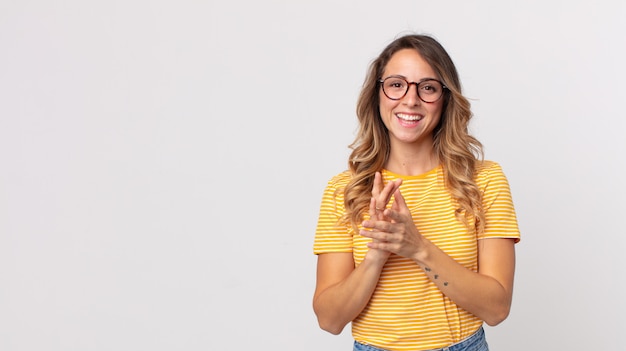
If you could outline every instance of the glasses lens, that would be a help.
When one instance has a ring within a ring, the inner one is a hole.
[[[406,93],[408,89],[408,82],[402,78],[394,77],[389,77],[383,81],[383,91],[390,99],[397,100],[402,98]]]
[[[443,87],[441,83],[435,80],[428,80],[419,83],[417,87],[419,97],[426,102],[433,102],[438,100],[441,96],[443,92]]]

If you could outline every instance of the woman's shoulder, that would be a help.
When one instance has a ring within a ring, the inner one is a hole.
[[[349,170],[345,170],[335,175],[328,180],[328,186],[338,188],[346,186],[351,179],[352,177],[351,173]]]
[[[506,180],[506,177],[501,166],[498,162],[489,160],[485,160],[483,161],[479,161],[476,166],[476,181],[479,183],[488,182],[492,180],[498,180],[496,179]]]
[[[501,171],[502,168],[498,162],[490,160],[481,160],[483,161],[478,161],[476,164],[476,173],[478,174],[486,172]]]

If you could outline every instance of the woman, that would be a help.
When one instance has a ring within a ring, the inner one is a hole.
[[[470,103],[463,97],[456,68],[443,47],[430,36],[408,35],[397,39],[387,46],[371,66],[358,101],[357,111],[360,127],[349,160],[349,170],[335,176],[329,182],[323,196],[313,252],[318,255],[317,280],[313,306],[321,328],[334,334],[339,334],[348,323],[352,323],[355,350],[430,350],[448,347],[452,350],[488,350],[482,324],[497,325],[507,317],[511,306],[515,260],[514,244],[519,241],[520,235],[507,179],[496,162],[482,161],[482,144],[468,133],[468,124],[471,118]]]

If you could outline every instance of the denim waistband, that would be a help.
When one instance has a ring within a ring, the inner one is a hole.
[[[488,351],[488,347],[487,345],[483,327],[481,327],[473,334],[467,338],[457,343],[450,345],[446,347],[429,350],[427,351]],[[369,345],[366,345],[355,341],[354,346],[354,351],[386,351],[386,350]]]

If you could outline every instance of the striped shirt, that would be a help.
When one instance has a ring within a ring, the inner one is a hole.
[[[389,350],[425,350],[442,347],[458,342],[474,333],[483,323],[480,319],[459,307],[442,293],[413,260],[392,254],[385,265],[376,288],[368,304],[352,324],[352,333],[355,340]],[[508,182],[499,164],[486,160],[478,166],[475,180],[483,195],[482,202],[485,213],[485,232],[478,235],[471,220],[469,227],[455,217],[456,202],[444,185],[444,174],[441,166],[419,176],[405,176],[382,170],[384,183],[397,178],[402,178],[403,182],[400,188],[416,226],[421,234],[466,268],[474,271],[478,270],[477,240],[488,238],[512,238],[519,242],[520,234]],[[323,195],[314,244],[314,253],[351,252],[357,267],[364,258],[369,239],[354,233],[352,227],[339,221],[345,213],[343,189],[350,179],[350,173],[346,171],[332,178],[328,183]]]

